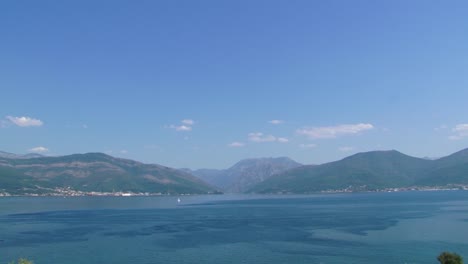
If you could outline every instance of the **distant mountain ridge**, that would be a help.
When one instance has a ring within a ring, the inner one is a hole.
[[[263,193],[307,193],[330,190],[370,191],[388,188],[400,188],[414,186],[436,186],[459,185],[468,185],[468,148],[448,156],[433,160],[412,157],[394,150],[388,151],[374,151],[356,154],[337,161],[315,166],[302,166],[276,175],[252,187],[248,192]]]
[[[233,193],[238,193],[245,192],[253,186],[267,179],[271,176],[302,165],[287,157],[281,157],[277,158],[261,158],[241,160],[229,168],[224,170],[202,169],[193,171],[189,170],[187,171],[212,185],[217,187],[226,192]]]
[[[88,192],[121,192],[175,194],[199,194],[216,192],[215,189],[192,175],[178,170],[155,164],[144,164],[136,161],[114,157],[101,153],[88,153],[54,157],[38,157],[24,158],[24,156],[0,155],[0,193],[20,194],[33,193],[47,193],[56,188],[70,188],[74,190]]]

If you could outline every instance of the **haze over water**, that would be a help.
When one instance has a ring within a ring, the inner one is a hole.
[[[31,258],[36,264],[84,263],[298,263],[437,263],[436,256],[445,250],[457,252],[468,258],[468,192],[452,191],[448,192],[418,192],[316,195],[310,196],[203,196],[181,197],[181,202],[177,204],[177,197],[88,197],[52,198],[13,197],[0,199],[0,264],[21,257]]]

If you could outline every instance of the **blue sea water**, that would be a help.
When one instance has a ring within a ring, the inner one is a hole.
[[[176,197],[6,197],[0,198],[0,264],[22,257],[32,259],[37,264],[113,263],[117,264],[130,263],[152,264],[157,263],[202,263],[206,264],[233,263],[379,263],[383,264],[404,263],[437,263],[436,256],[442,251],[455,251],[468,259],[468,192],[460,191],[434,192],[368,193],[358,194],[332,194],[301,196],[231,196],[227,195],[207,196],[183,196],[179,204]]]

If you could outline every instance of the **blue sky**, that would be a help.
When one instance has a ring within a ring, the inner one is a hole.
[[[0,150],[17,153],[38,152],[48,155],[61,155],[90,152],[103,152],[116,156],[175,167],[206,168],[225,168],[244,158],[288,156],[305,164],[317,164],[335,160],[362,151],[396,149],[412,156],[441,157],[468,146],[468,3],[464,1],[367,1],[363,0],[347,1],[242,1],[188,1],[1,1],[0,9]]]

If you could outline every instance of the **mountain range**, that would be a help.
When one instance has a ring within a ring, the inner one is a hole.
[[[338,161],[315,166],[303,166],[275,175],[251,188],[247,192],[262,193],[309,193],[323,191],[343,190],[356,191],[370,191],[388,188],[402,188],[416,186],[423,187],[441,187],[451,185],[468,185],[468,148],[448,156],[433,160],[408,156],[395,150],[389,151],[374,151],[356,154]]]
[[[65,156],[54,157],[34,156],[29,155],[25,156],[2,152],[0,156],[0,193],[19,194],[37,194],[52,193],[58,188],[86,192],[121,192],[161,194],[199,194],[214,193],[218,191],[196,177],[182,171],[155,164],[145,164],[132,160],[117,158],[101,153],[76,154]]]
[[[209,169],[201,169],[197,170],[183,169],[186,171],[227,193],[241,193],[247,191],[255,185],[266,180],[267,179],[272,176],[288,170],[302,166],[302,164],[298,163],[291,159],[286,157],[280,157],[278,158],[261,158],[241,160],[228,169],[221,170]]]
[[[265,158],[241,160],[230,168],[222,170],[205,169],[197,170],[183,169],[179,170],[155,164],[144,164],[136,161],[114,157],[101,153],[76,154],[56,157],[48,157],[36,154],[20,155],[0,151],[0,194],[50,194],[65,189],[87,193],[92,192],[110,193],[121,192],[160,194],[201,194],[225,192],[232,193],[310,193],[326,191],[375,191],[396,188],[431,187],[440,188],[449,186],[454,187],[468,188],[468,148],[451,155],[436,159],[417,158],[406,155],[395,150],[387,151],[374,151],[355,154],[338,161],[317,165],[302,165],[286,157],[276,158]]]

